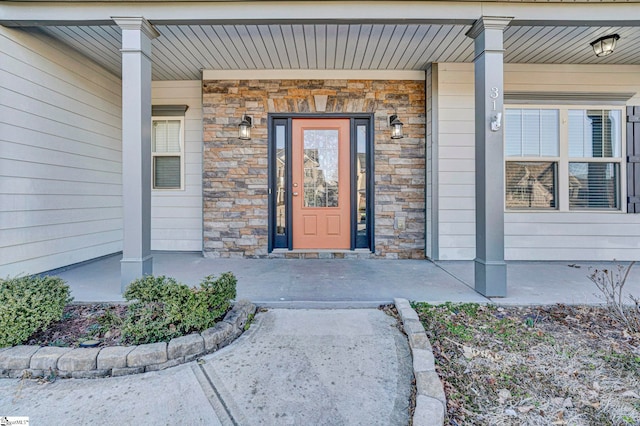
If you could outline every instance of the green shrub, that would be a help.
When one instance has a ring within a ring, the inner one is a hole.
[[[125,299],[133,302],[129,307],[122,331],[122,335],[125,342],[135,344],[151,343],[170,340],[171,338],[203,330],[210,327],[229,309],[231,300],[236,297],[236,286],[237,280],[233,274],[228,272],[216,279],[212,276],[206,276],[198,287],[192,288],[171,278],[163,276],[147,276],[131,283],[124,294]]]
[[[51,323],[62,319],[64,306],[71,302],[70,289],[61,278],[49,276],[14,277],[0,280],[0,347],[16,345],[23,343],[34,333],[45,328]]]

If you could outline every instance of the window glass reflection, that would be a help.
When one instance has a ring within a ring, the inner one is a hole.
[[[285,205],[286,175],[286,160],[285,137],[285,126],[281,125],[277,125],[275,134],[276,144],[276,233],[281,235],[285,234],[286,228],[286,209]]]
[[[338,207],[338,182],[339,178],[338,171],[338,130],[330,129],[318,129],[314,130],[305,130],[303,143],[304,153],[304,207]]]
[[[574,162],[569,162],[569,187],[570,191],[569,196],[570,209],[619,209],[619,189],[618,184],[619,180],[618,176],[619,165],[615,163],[589,162],[582,163]]]
[[[618,157],[621,155],[621,111],[617,110],[568,110],[569,140],[569,156],[587,158]]]
[[[505,171],[506,208],[524,208],[548,209],[557,207],[557,162],[549,162],[514,161],[506,161]]]
[[[356,199],[357,217],[357,231],[358,235],[366,236],[367,228],[366,205],[367,207],[366,193],[367,187],[366,153],[367,127],[364,125],[359,125],[356,130],[357,146],[356,171],[357,193]]]

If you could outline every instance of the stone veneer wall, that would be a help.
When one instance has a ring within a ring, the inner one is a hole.
[[[424,81],[336,80],[204,80],[203,85],[204,167],[203,174],[204,254],[211,257],[268,257],[268,164],[267,113],[316,113],[314,95],[328,95],[325,113],[356,113],[367,112],[375,114],[375,257],[394,258],[424,258],[425,204],[425,89]],[[404,125],[405,139],[391,140],[387,116],[396,112]],[[248,141],[238,140],[238,126],[243,114],[253,115],[252,139]],[[405,225],[402,229],[400,218],[404,218]]]

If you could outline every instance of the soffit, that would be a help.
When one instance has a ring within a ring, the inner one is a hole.
[[[155,25],[161,36],[153,40],[153,80],[178,80],[201,79],[201,69],[222,70],[306,69],[353,70],[423,70],[430,62],[471,62],[473,58],[473,41],[464,35],[470,25],[435,24],[292,24],[248,25]],[[505,63],[609,64],[640,64],[640,27],[584,26],[510,26],[505,31]],[[41,26],[41,31],[71,46],[97,62],[116,75],[120,74],[120,29],[115,26]],[[598,59],[592,52],[589,42],[603,35],[617,33],[621,36],[615,54]]]

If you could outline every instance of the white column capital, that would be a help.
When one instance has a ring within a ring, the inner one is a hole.
[[[475,22],[469,31],[467,31],[466,36],[475,39],[486,30],[496,30],[503,31],[510,23],[513,19],[513,17],[504,17],[482,16],[481,18],[475,21]]]
[[[144,34],[150,39],[158,38],[160,34],[154,27],[150,22],[143,17],[139,16],[140,17],[110,17],[122,30],[136,30],[140,31]]]

